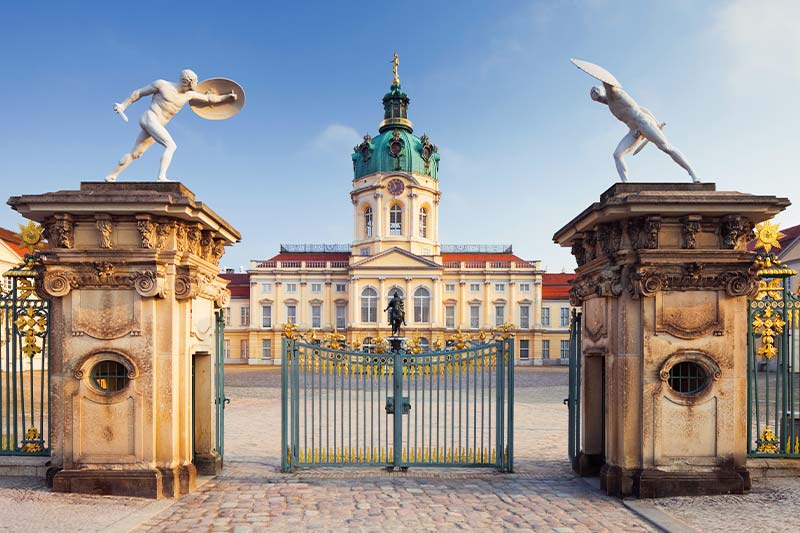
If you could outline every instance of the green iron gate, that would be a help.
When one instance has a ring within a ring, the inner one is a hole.
[[[569,380],[568,397],[563,401],[568,407],[568,455],[573,468],[577,470],[577,463],[581,450],[581,363],[581,324],[582,314],[581,310],[573,309],[570,327],[569,354]]]
[[[225,397],[224,382],[225,344],[224,333],[225,323],[224,310],[220,309],[216,311],[215,334],[215,374],[214,378],[215,390],[215,447],[220,456],[224,461],[224,414],[226,404],[230,403],[229,399]]]
[[[285,472],[295,467],[365,465],[406,468],[412,466],[492,467],[505,472],[513,472],[513,409],[514,387],[513,340],[508,338],[482,344],[467,344],[464,348],[420,353],[395,352],[375,353],[347,349],[335,340],[327,346],[294,338],[284,338],[282,345],[282,468]]]
[[[38,297],[35,290],[35,281],[38,275],[35,269],[37,258],[33,256],[26,256],[26,264],[5,273],[0,292],[0,455],[50,455],[49,337],[50,311],[49,301]]]
[[[759,268],[759,288],[756,297],[748,302],[748,451],[751,456],[762,457],[785,457],[800,458],[800,366],[800,295],[790,289],[790,277],[797,273],[783,266],[770,251],[769,240],[762,236],[764,225],[757,228],[760,245],[768,244],[759,254],[756,264]],[[768,226],[773,229],[777,232],[777,226]]]

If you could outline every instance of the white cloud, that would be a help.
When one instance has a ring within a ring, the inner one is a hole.
[[[800,34],[797,30],[797,23],[800,18],[800,3],[796,0],[736,0],[719,10],[713,33],[715,38],[719,38],[728,43],[733,56],[734,64],[732,73],[733,81],[751,86],[758,83],[763,77],[776,78],[784,77],[794,80],[800,79]]]
[[[352,152],[354,146],[361,142],[361,137],[354,128],[344,125],[334,123],[327,126],[312,141],[312,146],[314,149],[336,154],[340,155]]]

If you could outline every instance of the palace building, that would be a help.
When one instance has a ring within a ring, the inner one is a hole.
[[[366,134],[352,154],[354,176],[350,192],[353,208],[353,240],[346,244],[283,244],[278,254],[266,260],[253,260],[246,274],[225,273],[232,295],[227,315],[225,350],[227,361],[254,364],[279,364],[282,324],[297,323],[298,329],[321,338],[335,330],[344,335],[349,343],[368,347],[379,337],[386,338],[391,330],[384,311],[391,296],[397,291],[405,301],[406,323],[400,333],[425,349],[441,347],[459,331],[475,336],[504,324],[512,324],[516,339],[516,357],[518,364],[543,364],[563,358],[561,344],[566,332],[562,318],[570,314],[565,278],[559,278],[547,301],[543,301],[542,285],[543,273],[539,261],[525,260],[514,254],[511,245],[440,244],[438,209],[442,196],[439,178],[439,152],[427,135],[416,136],[408,114],[410,100],[396,77],[383,99],[384,116],[375,137]]]

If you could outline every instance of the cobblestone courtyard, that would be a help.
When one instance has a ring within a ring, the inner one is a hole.
[[[658,529],[619,500],[604,496],[590,484],[574,476],[566,461],[567,410],[562,402],[567,392],[567,374],[564,368],[518,369],[516,376],[516,472],[511,475],[464,469],[412,469],[405,473],[391,473],[378,469],[315,469],[287,475],[279,473],[280,411],[280,372],[276,369],[228,368],[226,392],[231,401],[226,412],[226,468],[220,477],[203,481],[198,491],[176,502],[50,493],[41,481],[28,478],[0,478],[0,530],[13,531],[300,531],[304,530],[365,531],[537,530],[564,531],[654,531]],[[723,531],[749,531],[757,528],[778,531],[800,531],[800,518],[792,511],[800,501],[800,481],[793,479],[757,481],[750,495],[627,502],[641,512],[664,519],[660,523],[674,530]]]

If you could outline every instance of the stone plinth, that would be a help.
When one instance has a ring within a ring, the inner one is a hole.
[[[225,305],[229,296],[225,281],[217,276],[224,247],[239,241],[241,235],[179,183],[82,183],[79,190],[13,197],[7,202],[24,216],[44,225],[49,245],[42,251],[43,265],[38,291],[52,300],[50,364],[51,382],[51,435],[53,487],[58,491],[173,498],[191,491],[198,471],[211,474],[222,466],[214,445],[214,397],[215,309]]]
[[[677,495],[741,493],[750,487],[746,466],[747,430],[747,299],[758,286],[751,269],[754,254],[745,248],[754,224],[769,219],[789,205],[788,199],[715,190],[714,184],[627,183],[612,186],[593,204],[555,234],[556,243],[571,247],[579,266],[571,291],[572,304],[583,306],[582,337],[583,376],[582,437],[583,456],[576,461],[576,469],[585,474],[600,470],[601,485],[609,494],[621,496],[659,497]],[[698,376],[693,380],[680,379],[687,374]]]

